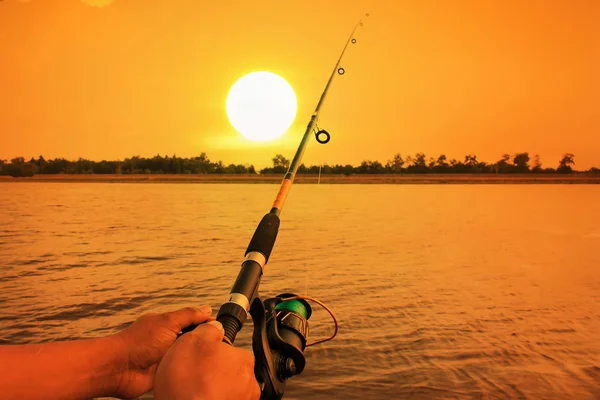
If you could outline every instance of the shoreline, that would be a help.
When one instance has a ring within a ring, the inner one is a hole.
[[[567,175],[553,174],[365,174],[347,176],[343,175],[321,175],[320,184],[600,184],[600,175],[580,173]],[[262,175],[222,174],[179,175],[171,174],[137,174],[129,175],[109,174],[105,175],[97,174],[50,174],[15,178],[8,176],[0,176],[0,183],[30,183],[34,182],[41,183],[53,182],[60,183],[186,183],[212,184],[217,183],[236,184],[241,183],[280,184],[284,174]],[[300,184],[316,184],[320,181],[317,174],[298,174],[293,182]]]

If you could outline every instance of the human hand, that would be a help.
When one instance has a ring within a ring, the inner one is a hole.
[[[231,346],[222,342],[224,334],[222,325],[216,321],[211,321],[182,336],[168,351],[160,363],[155,377],[154,395],[156,400],[259,400],[261,393],[254,375],[254,359],[251,353],[245,350]]]
[[[151,390],[154,386],[155,374],[159,363],[165,354],[176,341],[179,332],[187,326],[204,322],[210,319],[212,310],[210,306],[206,305],[199,308],[188,307],[176,311],[159,314],[155,313],[147,314],[140,317],[130,326],[112,337],[117,348],[117,352],[123,355],[120,362],[119,383],[116,395],[122,398],[133,398],[141,395]]]

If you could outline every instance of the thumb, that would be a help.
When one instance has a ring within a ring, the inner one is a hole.
[[[209,341],[218,342],[222,341],[224,335],[224,331],[223,327],[221,323],[215,320],[204,324],[200,325],[191,332],[189,334],[194,336],[198,339],[202,341]]]
[[[167,313],[167,317],[170,324],[174,328],[178,331],[182,329],[191,325],[197,325],[208,320],[210,318],[212,311],[211,306],[206,305],[199,308],[190,307],[186,307],[182,309]]]

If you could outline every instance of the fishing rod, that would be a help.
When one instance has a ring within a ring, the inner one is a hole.
[[[271,209],[259,223],[246,250],[239,274],[230,292],[229,299],[220,307],[216,319],[224,326],[224,342],[233,345],[237,334],[241,329],[249,312],[254,324],[252,343],[255,360],[255,376],[261,387],[261,400],[282,399],[286,379],[302,372],[305,366],[305,358],[303,353],[306,347],[333,339],[337,333],[338,327],[337,320],[329,308],[319,301],[309,297],[286,293],[264,300],[259,297],[258,290],[261,279],[275,243],[279,228],[281,213],[312,133],[320,144],[329,143],[330,135],[325,129],[319,129],[317,124],[320,111],[335,75],[344,75],[345,70],[340,64],[349,45],[357,42],[355,36],[356,30],[363,25],[362,17],[354,28],[339,57],[323,91],[293,159],[285,175]],[[313,301],[329,312],[335,324],[333,336],[307,344],[309,330],[308,321],[313,311],[307,300]],[[184,332],[191,330],[195,327],[188,327]]]

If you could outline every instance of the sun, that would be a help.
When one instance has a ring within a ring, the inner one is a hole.
[[[294,121],[297,110],[297,103],[296,96],[292,87],[285,79],[274,73],[261,71],[248,74],[239,79],[232,87],[229,92],[226,103],[226,110],[230,122],[237,131],[249,140],[258,141],[268,141],[278,138],[286,132]]]

